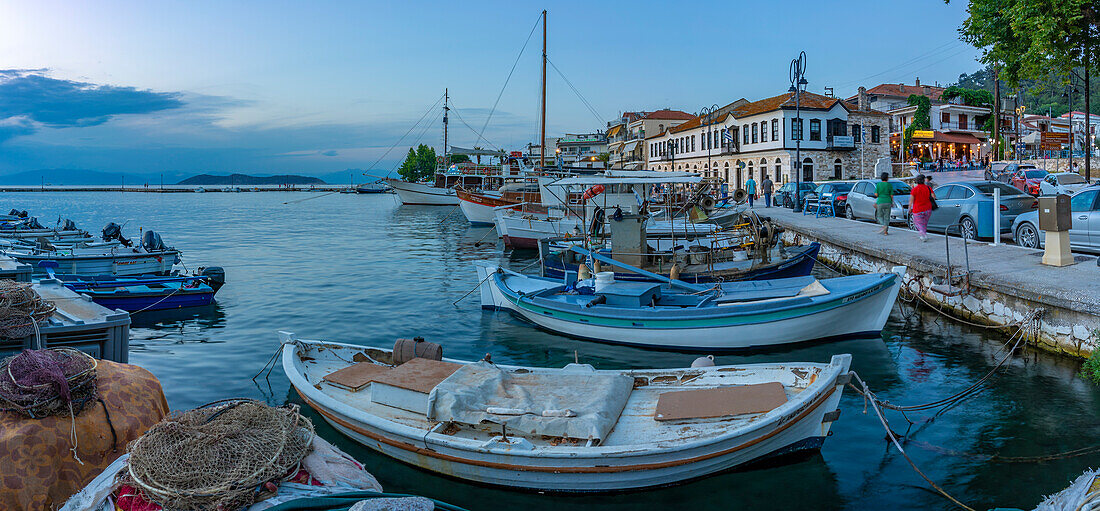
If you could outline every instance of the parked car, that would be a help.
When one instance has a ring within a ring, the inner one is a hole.
[[[1026,193],[1037,196],[1040,194],[1040,184],[1044,178],[1048,175],[1047,171],[1033,167],[1029,168],[1024,168],[1020,166],[1021,168],[1013,172],[1010,179],[1010,184],[1015,187]]]
[[[774,203],[787,208],[793,208],[794,204],[794,198],[795,182],[787,182],[780,187],[774,194]],[[804,199],[806,195],[813,192],[816,186],[815,182],[809,181],[802,181],[799,183],[799,198]]]
[[[866,179],[857,182],[849,192],[846,200],[846,204],[844,209],[845,215],[848,219],[866,219],[875,220],[875,204],[878,199],[874,196],[875,190],[875,185],[879,180]],[[908,218],[908,211],[911,186],[901,180],[890,180],[894,190],[893,205],[891,209],[891,222],[906,223]]]
[[[1095,252],[1100,251],[1100,199],[1100,187],[1091,186],[1073,194],[1070,199],[1071,219],[1071,227],[1069,231],[1070,247]],[[1031,248],[1040,248],[1044,245],[1045,231],[1039,230],[1038,211],[1032,211],[1018,216],[1013,223],[1012,230],[1015,242],[1019,245]]]
[[[1040,184],[1040,195],[1052,195],[1065,194],[1070,195],[1090,185],[1081,175],[1071,172],[1062,172],[1060,173],[1051,173],[1044,177]]]
[[[986,180],[1002,182],[1006,184],[1011,184],[1012,176],[1019,171],[1036,170],[1041,170],[1031,164],[1022,164],[1011,162],[994,162],[990,164],[990,169],[986,171]]]
[[[819,199],[823,199],[832,200],[835,212],[839,213],[843,211],[846,204],[847,196],[853,187],[855,183],[847,182],[828,182],[819,185],[813,192]]]
[[[994,238],[994,190],[1000,189],[1001,193],[999,213],[1001,233],[1009,233],[1018,215],[1035,210],[1039,206],[1036,199],[1015,188],[995,181],[952,183],[938,187],[934,191],[938,208],[931,213],[928,223],[928,229],[937,232],[947,232],[948,227],[958,225],[958,230],[952,229],[949,234],[957,233],[968,239],[987,238]],[[912,220],[910,216],[909,223],[912,228]]]

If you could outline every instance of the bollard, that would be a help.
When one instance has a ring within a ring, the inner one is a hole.
[[[998,246],[1001,235],[1001,217],[1000,212],[1001,200],[1001,195],[999,187],[995,187],[993,197],[993,241],[992,246]]]

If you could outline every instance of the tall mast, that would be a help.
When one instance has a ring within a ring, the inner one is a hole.
[[[543,25],[543,39],[542,62],[542,80],[541,103],[540,153],[540,168],[545,168],[546,119],[546,68],[547,60],[546,41],[547,35],[546,24],[547,10],[542,11]]]
[[[448,93],[449,89],[445,87],[444,114],[443,118],[444,138],[444,145],[443,149],[444,163],[445,167],[448,162],[447,156],[449,147],[448,144],[448,126],[449,98]]]

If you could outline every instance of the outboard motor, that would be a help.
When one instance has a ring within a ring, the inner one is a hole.
[[[44,229],[44,227],[38,222],[36,217],[33,217],[25,222],[24,226],[28,229]]]
[[[60,230],[65,231],[74,231],[78,230],[74,222],[70,219],[65,219],[61,226]]]
[[[149,230],[144,232],[142,237],[141,246],[148,252],[164,250],[165,247],[159,234],[151,230]]]
[[[200,268],[200,275],[207,277],[208,284],[212,287],[215,293],[225,284],[225,270],[221,267]]]
[[[20,212],[18,209],[14,209],[14,208],[9,211],[8,215],[11,216],[19,217],[20,216]]]
[[[105,243],[113,240],[117,240],[124,246],[128,247],[132,245],[131,241],[121,235],[121,226],[113,222],[109,222],[103,229],[102,234],[102,238]]]

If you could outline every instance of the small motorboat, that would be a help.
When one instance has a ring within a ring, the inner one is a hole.
[[[376,182],[363,183],[357,186],[354,190],[355,193],[366,194],[371,194],[386,193],[392,189],[383,181],[374,181]]]
[[[121,227],[113,223],[104,228],[103,243],[90,244],[86,243],[33,246],[11,244],[6,247],[0,246],[0,252],[22,263],[32,266],[36,275],[45,275],[45,267],[40,264],[45,261],[53,261],[59,263],[54,272],[61,274],[88,275],[169,275],[174,265],[180,261],[180,252],[172,247],[165,246],[158,233],[148,230],[143,233],[141,243],[136,246],[121,235]]]
[[[706,357],[699,360],[709,368],[598,370],[587,364],[570,364],[562,368],[522,367],[456,360],[442,358],[442,349],[423,349],[424,342],[399,340],[394,351],[347,344],[302,340],[282,331],[282,367],[301,398],[338,430],[363,445],[416,467],[478,483],[535,490],[567,492],[611,491],[669,485],[719,472],[747,463],[799,451],[821,448],[839,414],[837,408],[849,374],[850,354],[834,355],[828,364],[798,362],[716,366]],[[433,358],[409,357],[418,353],[439,355]]]
[[[58,280],[69,289],[88,296],[96,303],[107,308],[132,312],[138,312],[204,306],[213,303],[215,294],[225,283],[225,271],[219,267],[203,268],[197,275],[187,276],[130,276],[53,274],[52,269],[56,263],[52,261],[43,261],[40,265],[46,265],[50,277]]]
[[[818,280],[812,276],[768,280],[716,283],[712,286],[687,283],[637,268],[574,246],[573,251],[649,278],[657,282],[617,282],[610,271],[593,278],[568,282],[558,279],[523,275],[486,263],[477,263],[482,308],[507,310],[541,328],[571,337],[619,344],[678,350],[729,350],[764,347],[807,341],[879,333],[885,324],[900,289],[905,267],[894,267],[895,272],[865,274]]]

